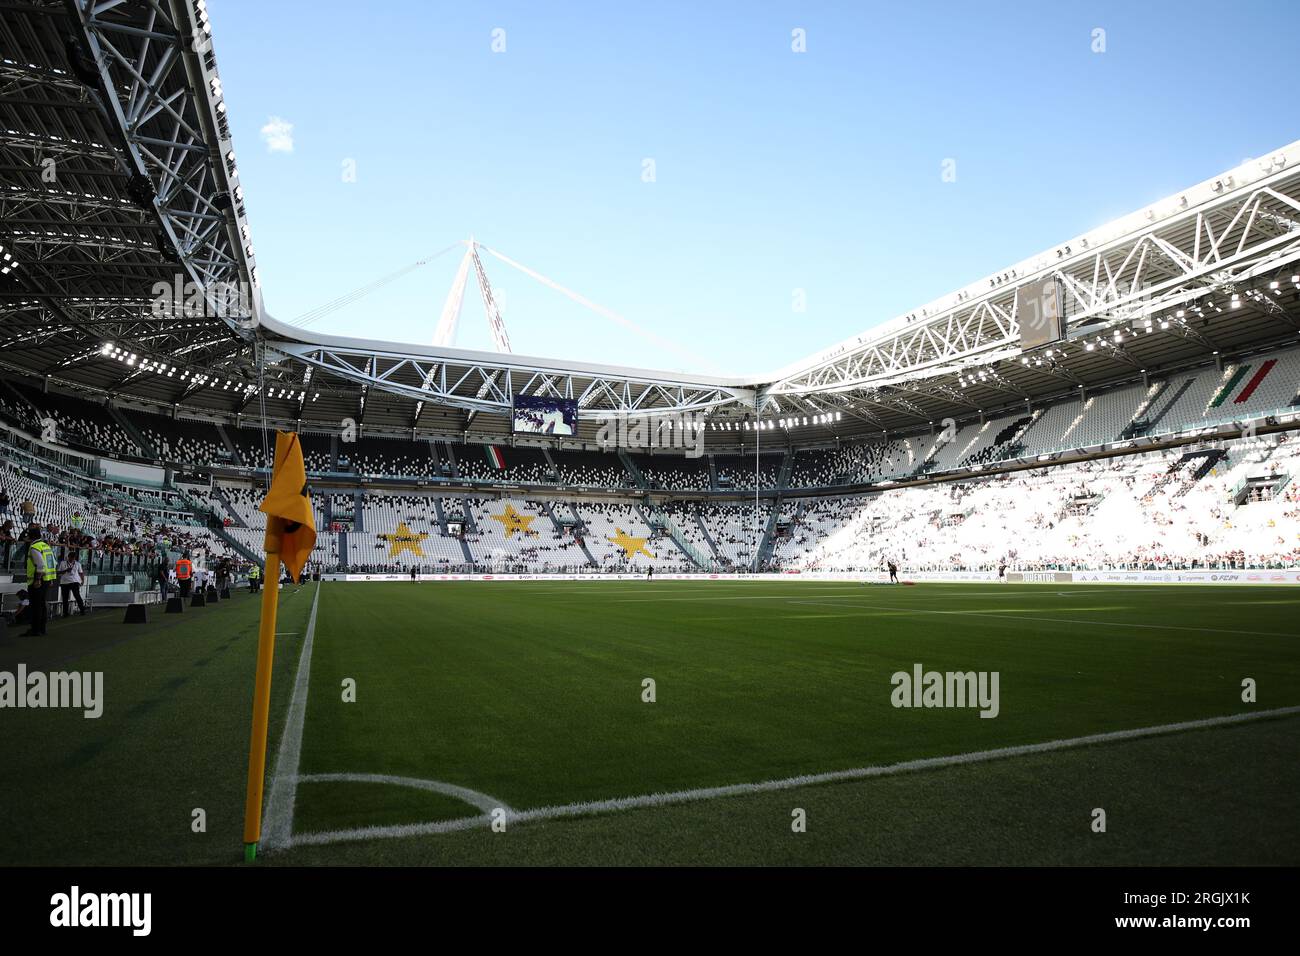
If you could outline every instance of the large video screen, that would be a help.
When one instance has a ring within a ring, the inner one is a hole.
[[[513,431],[518,433],[572,436],[576,434],[578,411],[576,400],[523,396],[516,396],[513,413]]]
[[[1065,333],[1064,291],[1056,278],[1048,278],[1017,289],[1017,317],[1021,334],[1021,350],[1026,351],[1062,340]]]

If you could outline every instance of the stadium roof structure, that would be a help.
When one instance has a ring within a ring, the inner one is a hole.
[[[800,426],[771,432],[775,443],[805,444],[918,429],[950,416],[959,420],[1300,340],[1300,141],[1034,256],[766,377],[714,377],[434,346],[426,347],[323,335],[277,321],[266,313],[204,0],[0,0],[0,365],[9,374],[41,378],[48,387],[210,416],[265,414],[271,421],[330,427],[350,415],[377,432],[507,436],[513,399],[521,394],[573,398],[582,410],[582,436],[591,437],[601,414],[704,414],[712,425],[799,420]],[[1052,287],[1064,319],[1063,336],[1022,349],[1021,310],[1027,291]]]

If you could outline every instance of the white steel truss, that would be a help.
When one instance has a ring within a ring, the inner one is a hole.
[[[272,352],[317,368],[320,372],[346,379],[365,388],[376,388],[417,400],[483,413],[509,413],[516,395],[533,395],[575,399],[583,410],[651,416],[703,412],[734,405],[753,406],[754,391],[737,382],[701,380],[692,382],[643,371],[610,367],[547,365],[536,359],[516,358],[506,353],[476,353],[431,349],[425,355],[376,349],[359,342],[339,345],[275,340],[267,346]]]
[[[261,311],[261,296],[230,131],[205,8],[198,0],[71,0],[81,31],[78,69],[88,78],[97,73],[100,98],[121,134],[129,175],[128,191],[136,202],[154,208],[164,237],[191,281],[208,296],[214,313],[247,336]],[[234,309],[218,288],[232,286],[249,290]]]
[[[883,329],[844,343],[780,373],[764,392],[766,396],[845,391],[890,385],[957,370],[971,364],[1016,354],[1021,350],[1016,291],[1056,280],[1062,285],[1069,331],[1133,320],[1241,283],[1300,259],[1300,141],[1264,159],[1250,163],[957,292],[948,298],[888,323]]]
[[[841,416],[874,429],[922,423],[949,409],[982,411],[992,397],[1011,402],[1113,376],[1112,371],[1088,371],[1080,348],[1064,364],[1047,351],[1020,376],[992,364],[1021,354],[1017,291],[1050,282],[1061,291],[1068,340],[1090,336],[1089,355],[1128,366],[1120,374],[1145,374],[1146,358],[1094,335],[1098,330],[1156,315],[1180,348],[1192,342],[1206,359],[1227,322],[1242,330],[1246,314],[1209,308],[1209,299],[1237,291],[1281,330],[1256,326],[1264,336],[1295,333],[1295,298],[1284,308],[1258,292],[1264,281],[1300,261],[1300,141],[1030,259],[774,374],[753,378],[696,375],[513,356],[477,248],[612,321],[699,366],[700,357],[472,239],[432,349],[315,335],[263,315],[257,272],[206,14],[201,0],[25,0],[0,17],[0,46],[25,52],[0,64],[0,96],[15,118],[0,133],[0,162],[21,171],[57,160],[57,183],[26,174],[0,197],[0,240],[22,251],[24,282],[0,290],[0,368],[51,376],[113,395],[121,388],[170,404],[228,390],[237,410],[265,376],[262,393],[289,391],[300,415],[309,389],[350,401],[378,389],[414,401],[414,429],[424,402],[495,415],[507,412],[518,394],[574,398],[592,412],[659,414],[708,411],[715,418]],[[158,312],[149,293],[155,282],[179,272],[205,292],[236,283],[251,290],[251,308],[232,315],[216,300],[211,310]],[[449,347],[470,265],[483,292],[498,354]],[[265,343],[271,365],[254,370],[252,339]],[[979,367],[980,399],[964,390],[972,367]],[[1179,322],[1173,312],[1183,306],[1205,322]],[[132,356],[119,375],[114,342]]]

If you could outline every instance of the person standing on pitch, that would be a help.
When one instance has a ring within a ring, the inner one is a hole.
[[[175,571],[182,599],[189,597],[194,573],[194,569],[190,557],[186,554],[176,561]]]
[[[70,597],[75,599],[80,615],[84,616],[86,612],[85,606],[81,594],[81,588],[83,581],[83,571],[75,550],[70,550],[59,563],[58,570],[63,616],[67,617],[70,613]]]
[[[29,629],[23,636],[45,636],[48,614],[48,605],[57,575],[56,559],[53,550],[43,537],[41,527],[32,524],[24,534],[24,539],[28,545],[26,568],[27,588],[31,604],[31,619]]]
[[[249,569],[248,574],[248,578],[250,593],[256,593],[260,590],[261,566],[255,563]]]
[[[888,562],[889,579],[891,583],[897,584],[900,583],[897,574],[898,569],[896,564],[892,560]]]

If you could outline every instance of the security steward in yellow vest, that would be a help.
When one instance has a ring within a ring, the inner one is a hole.
[[[187,554],[186,555],[177,560],[175,570],[180,592],[182,598],[189,598],[191,589],[193,577],[193,566]]]
[[[43,636],[47,634],[48,602],[52,598],[57,576],[57,563],[53,548],[44,540],[40,527],[33,525],[24,533],[24,540],[28,543],[26,571],[31,613],[30,629],[22,636]]]
[[[261,568],[257,564],[253,564],[248,571],[248,576],[250,593],[257,593],[260,588]]]

